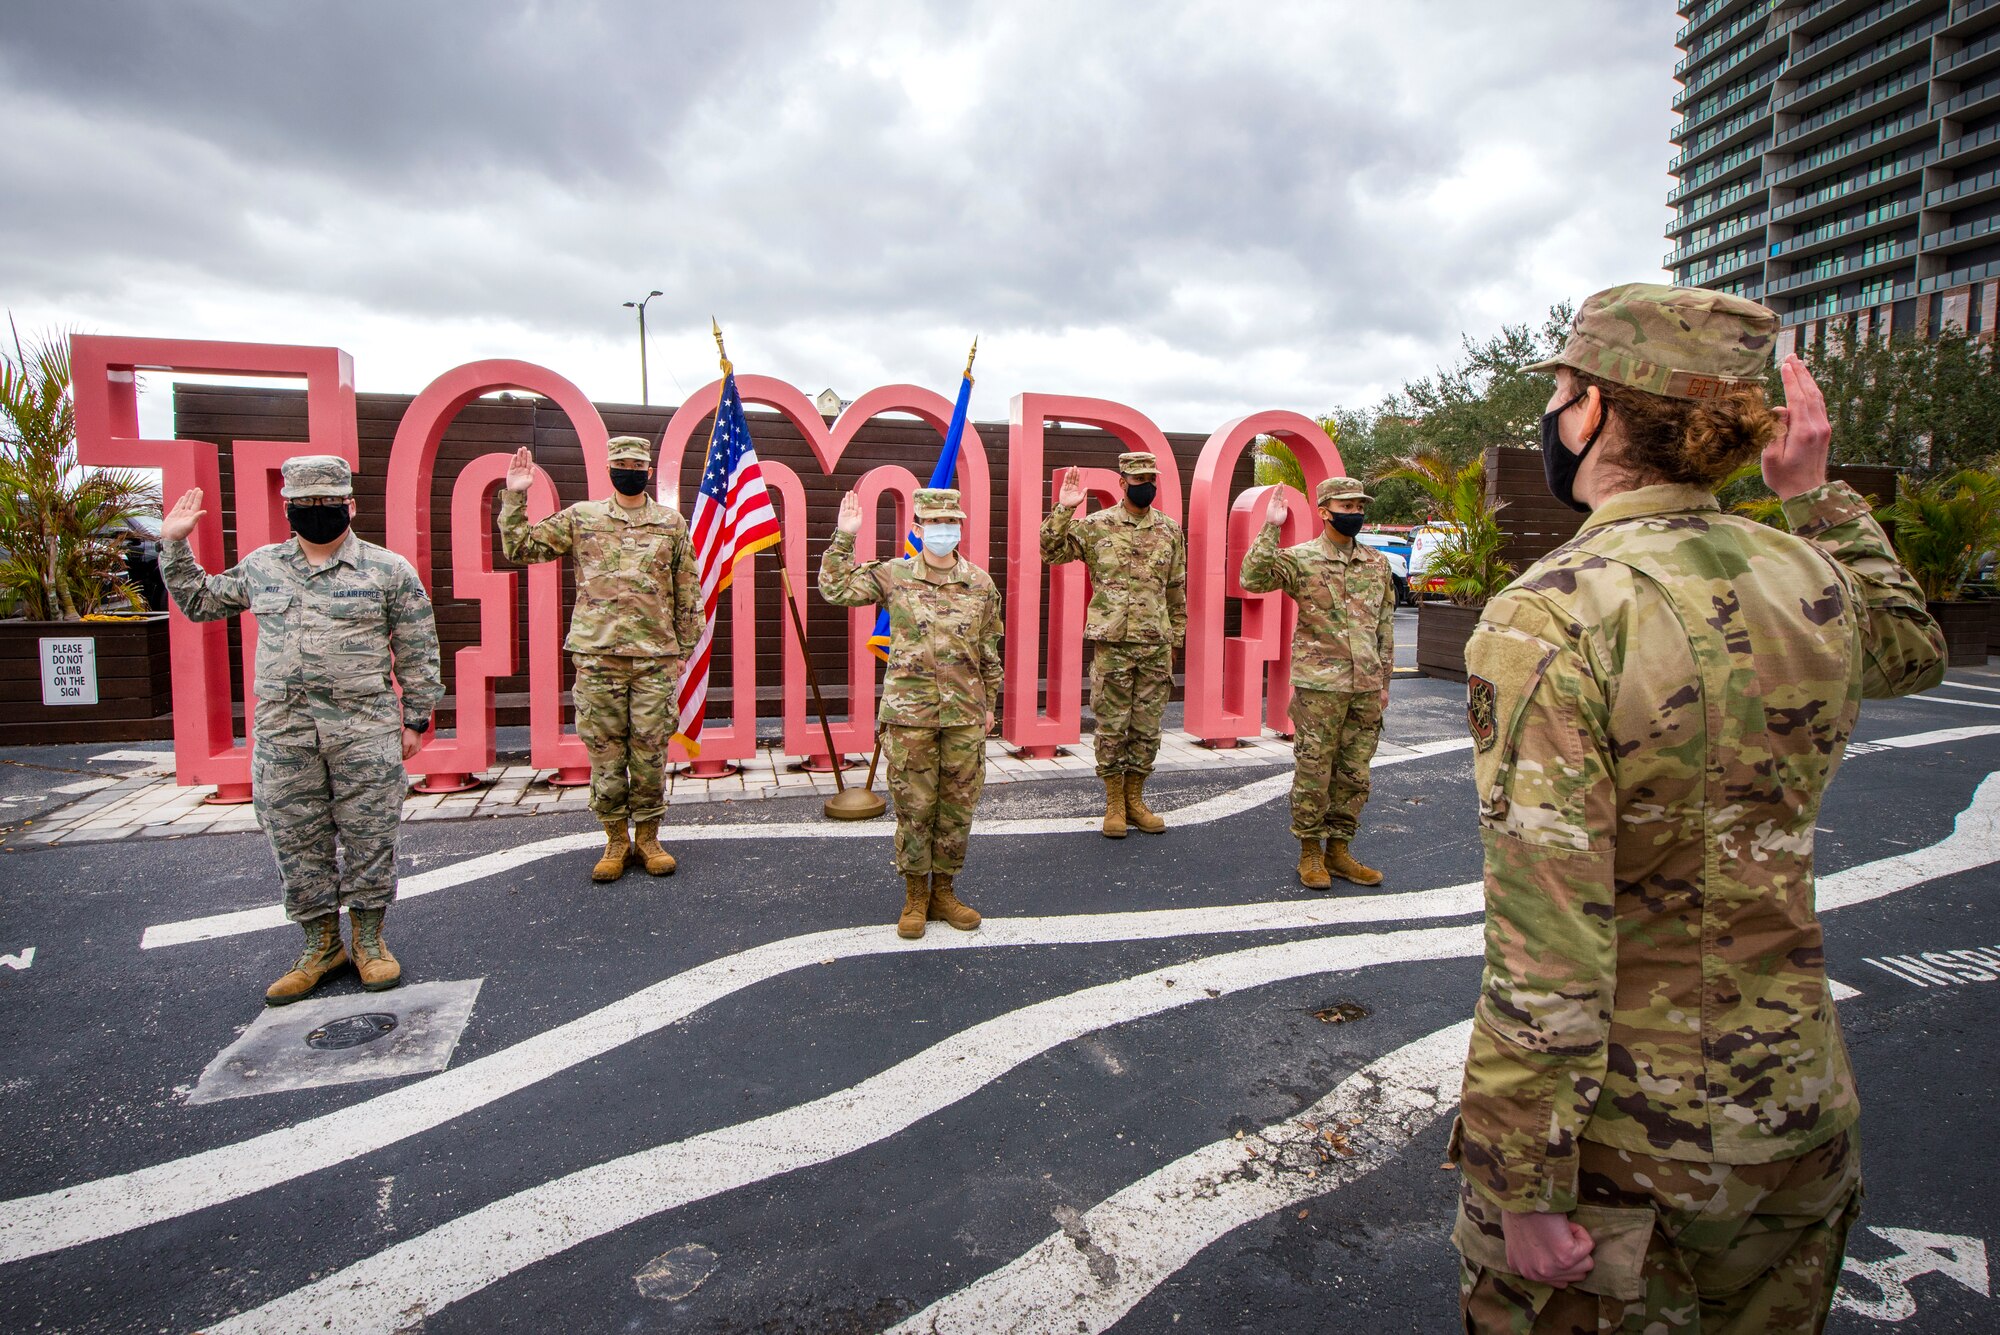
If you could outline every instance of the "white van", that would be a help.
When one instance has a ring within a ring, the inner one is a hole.
[[[1408,577],[1411,593],[1420,599],[1429,596],[1443,596],[1441,584],[1434,587],[1428,573],[1431,555],[1445,538],[1456,531],[1456,525],[1432,524],[1416,528],[1411,535],[1411,553],[1408,564]]]

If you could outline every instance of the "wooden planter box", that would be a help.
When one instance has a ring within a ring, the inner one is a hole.
[[[1483,611],[1483,606],[1459,606],[1451,603],[1425,602],[1419,607],[1416,661],[1419,671],[1424,675],[1463,683],[1467,677],[1465,658],[1466,644]]]
[[[0,744],[8,745],[168,739],[172,734],[168,616],[161,613],[141,621],[103,622],[0,621]],[[44,637],[94,640],[98,703],[90,705],[45,705],[40,644]]]
[[[1934,601],[1927,604],[1928,609],[1943,631],[1946,642],[1948,666],[1983,666],[1987,661],[1993,629],[1995,604],[1984,600]]]

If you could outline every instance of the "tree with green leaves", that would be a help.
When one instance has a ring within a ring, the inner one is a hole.
[[[12,352],[0,350],[0,593],[31,620],[78,620],[118,597],[143,610],[143,598],[125,576],[123,538],[129,519],[159,508],[159,491],[140,473],[122,470],[86,470],[76,457],[74,408],[67,340],[58,335],[24,343],[15,329]]]
[[[1487,500],[1484,452],[1461,464],[1455,464],[1439,450],[1419,450],[1382,468],[1375,476],[1383,480],[1400,480],[1416,486],[1426,496],[1433,520],[1444,527],[1443,537],[1432,553],[1425,576],[1443,580],[1445,595],[1460,606],[1480,605],[1503,590],[1515,574],[1515,568],[1501,557],[1506,535],[1498,523],[1498,507]]]

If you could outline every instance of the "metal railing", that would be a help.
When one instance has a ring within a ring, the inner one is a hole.
[[[1921,169],[1936,158],[1938,150],[1930,145],[1916,151],[1905,154],[1891,160],[1868,165],[1864,171],[1848,176],[1772,208],[1771,219],[1776,221],[1816,207],[1860,190],[1869,188]]]
[[[1694,80],[1686,83],[1673,99],[1671,105],[1677,110],[1683,107],[1694,97],[1754,57],[1762,55],[1778,34],[1766,33],[1742,47],[1727,59],[1710,67]]]
[[[1924,4],[1934,3],[1934,0],[1883,0],[1883,2],[1837,26],[1812,38],[1792,56],[1793,63],[1803,62],[1834,44],[1879,23]],[[1949,20],[1948,12],[1930,20],[1923,36]],[[1801,15],[1802,21],[1811,15]]]
[[[1752,9],[1725,28],[1703,38],[1696,47],[1688,51],[1674,67],[1674,73],[1677,78],[1694,64],[1721,47],[1748,28],[1767,17],[1778,5],[1781,0],[1761,0]]]
[[[2000,125],[1995,125],[1945,142],[1939,147],[1938,154],[1940,159],[1982,147],[1995,142],[2000,142]]]
[[[1852,296],[1845,298],[1829,296],[1816,300],[1783,315],[1782,324],[1797,324],[1831,315],[1850,313],[1865,308],[1897,301],[1916,295],[1917,287],[1914,282],[1892,282],[1873,285]]]
[[[1772,184],[1793,179],[1834,162],[1866,147],[1918,128],[1927,128],[1930,123],[1927,109],[1918,109],[1881,124],[1843,134],[1770,174]]]
[[[1893,264],[1912,257],[1917,253],[1918,243],[1912,240],[1870,247],[1859,256],[1838,258],[1774,279],[1767,279],[1766,290],[1774,294],[1849,276],[1887,264]]]
[[[1974,87],[1966,89],[1943,103],[1932,106],[1932,119],[1944,118],[1976,103],[2000,95],[2000,75]]]
[[[1719,192],[1711,201],[1699,207],[1682,210],[1666,228],[1665,234],[1670,237],[1712,217],[1717,213],[1733,206],[1752,195],[1765,191],[1762,179],[1752,178]]]
[[[1773,244],[1769,253],[1774,257],[1792,253],[1804,248],[1885,222],[1912,215],[1924,207],[1918,199],[1908,199],[1868,208],[1861,213],[1831,222]]]
[[[1934,65],[1934,75],[1940,77],[1945,76],[1951,70],[1993,50],[2000,49],[2000,33],[1991,33],[1955,52],[1936,61]]]
[[[1662,262],[1662,268],[1672,268],[1716,246],[1724,244],[1765,225],[1767,215],[1760,213],[1747,216],[1744,220],[1720,229],[1698,242],[1690,242],[1667,254]]]
[[[1718,95],[1711,106],[1706,99],[1702,108],[1684,118],[1670,135],[1671,141],[1680,142],[1693,136],[1699,127],[1728,111],[1746,99],[1763,91],[1779,76],[1782,66],[1774,66],[1761,74],[1748,78],[1725,94]],[[1768,111],[1768,107],[1759,110]]]
[[[2000,276],[2000,260],[1991,260],[1982,263],[1951,271],[1920,280],[1916,289],[1921,292],[1931,292]]]
[[[1942,15],[1903,29],[1817,74],[1805,82],[1774,99],[1774,110],[1783,110],[1802,99],[1860,71],[1890,58],[1925,40],[1945,23]],[[1791,64],[1797,64],[1800,57],[1795,57]],[[1906,5],[1917,0],[1905,0]]]
[[[1925,206],[1936,206],[1982,190],[2000,186],[2000,168],[1981,173],[1977,176],[1960,180],[1928,193],[1925,197]]]
[[[1932,250],[1947,245],[1991,234],[2000,229],[2000,218],[1988,218],[1948,228],[1922,237],[1921,244],[1925,250]]]
[[[1929,76],[1923,65],[1919,64],[1860,89],[1818,111],[1811,117],[1774,135],[1773,148],[1795,140],[1876,104],[1928,83]]]

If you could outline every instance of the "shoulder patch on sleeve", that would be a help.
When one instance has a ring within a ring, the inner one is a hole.
[[[1469,728],[1479,752],[1491,750],[1497,739],[1497,691],[1493,682],[1477,674],[1470,674],[1467,685],[1467,715]]]

